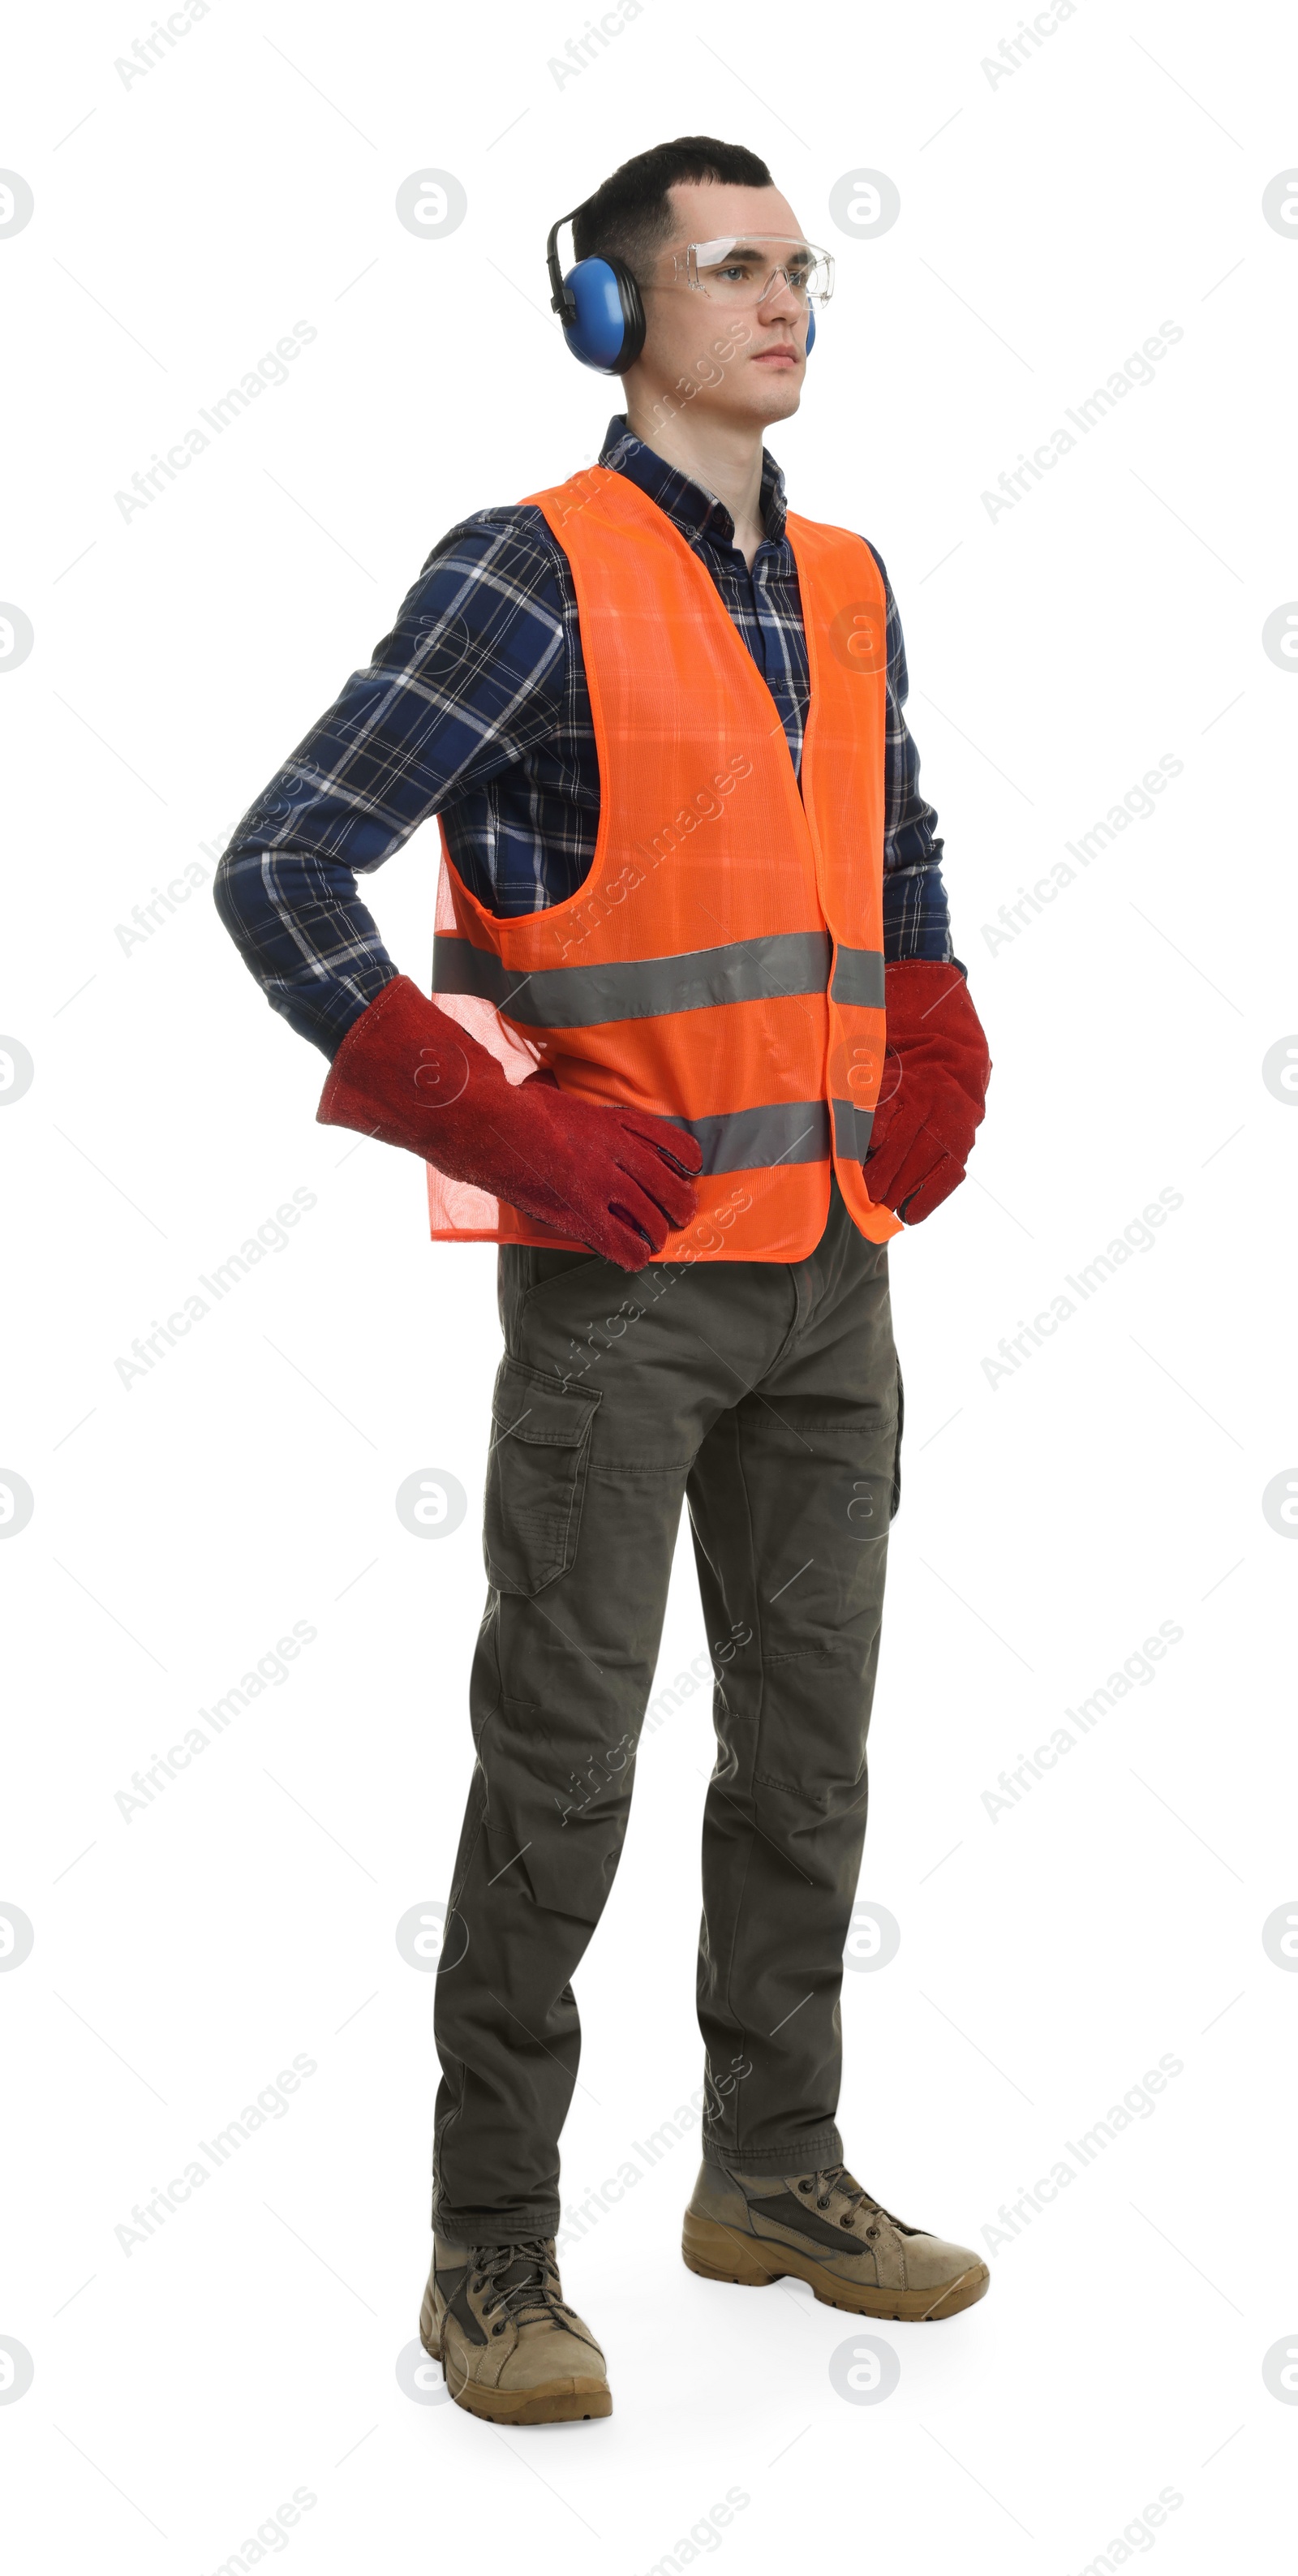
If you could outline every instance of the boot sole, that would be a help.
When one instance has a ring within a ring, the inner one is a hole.
[[[685,2265],[699,2277],[741,2286],[769,2286],[787,2276],[808,2282],[818,2302],[851,2312],[896,2321],[935,2321],[949,2317],[979,2301],[989,2287],[990,2269],[980,2261],[936,2289],[899,2290],[863,2285],[856,2287],[805,2255],[687,2212],[684,2221],[682,2250]]]
[[[612,2414],[612,2396],[605,2382],[571,2377],[518,2392],[480,2387],[467,2381],[457,2388],[447,2366],[434,2325],[425,2306],[420,2322],[420,2340],[430,2357],[440,2362],[450,2397],[464,2411],[491,2423],[522,2426],[603,2418]]]

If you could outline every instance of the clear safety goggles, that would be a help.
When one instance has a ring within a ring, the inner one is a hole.
[[[824,305],[834,290],[834,260],[831,254],[797,238],[749,234],[690,244],[674,255],[675,280],[707,294],[714,302],[736,308],[756,306],[767,299],[780,279],[803,305]]]

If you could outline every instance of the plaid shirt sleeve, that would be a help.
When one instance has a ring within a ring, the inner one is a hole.
[[[953,955],[947,898],[941,868],[943,841],[937,834],[938,814],[920,793],[920,758],[903,713],[909,685],[904,639],[896,602],[881,556],[869,545],[884,584],[887,607],[886,639],[885,806],[883,902],[884,956],[890,962],[913,958],[950,963]]]
[[[538,510],[517,507],[483,511],[451,530],[436,546],[368,667],[357,672],[242,819],[218,867],[214,893],[218,913],[273,1008],[331,1057],[350,1026],[397,971],[355,884],[399,849],[424,820],[504,771],[554,728],[562,710],[565,673],[564,611],[552,541]]]

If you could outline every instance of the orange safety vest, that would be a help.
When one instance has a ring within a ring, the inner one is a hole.
[[[603,1104],[632,1103],[690,1130],[703,1150],[698,1216],[654,1259],[800,1260],[817,1246],[828,1214],[831,1167],[859,1232],[878,1243],[900,1230],[896,1216],[868,1198],[863,1171],[885,1046],[882,880],[886,660],[884,583],[861,537],[790,514],[785,523],[797,565],[811,676],[799,785],[772,697],[706,570],[662,510],[624,475],[596,466],[532,497],[566,554],[574,581],[599,767],[601,810],[593,864],[577,893],[526,917],[497,918],[464,887],[443,840],[432,985],[439,1005],[494,1051],[514,1080],[548,1066],[561,1087]],[[559,1245],[569,1239],[429,1167],[430,1222],[433,1238]]]

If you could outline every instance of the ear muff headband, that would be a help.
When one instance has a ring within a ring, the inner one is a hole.
[[[571,222],[574,210],[553,224],[547,242],[547,265],[551,288],[551,309],[559,315],[568,347],[581,363],[604,374],[618,374],[635,362],[644,347],[646,320],[638,283],[627,266],[620,260],[591,256],[577,262],[564,277],[561,273],[557,238],[563,224]]]

